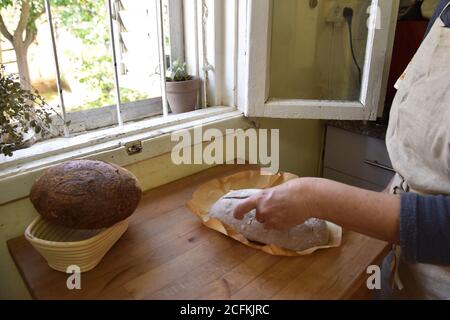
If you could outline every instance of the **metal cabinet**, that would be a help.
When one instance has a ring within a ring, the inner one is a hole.
[[[395,174],[389,157],[384,140],[354,133],[328,125],[327,130],[323,173],[324,177],[330,179],[366,189],[377,191],[383,190]]]

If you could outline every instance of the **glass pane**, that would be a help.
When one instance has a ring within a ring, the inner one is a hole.
[[[0,62],[5,65],[6,72],[10,73],[19,74],[23,80],[21,84],[27,88],[32,88],[40,93],[46,100],[49,105],[53,107],[56,112],[60,112],[58,95],[56,81],[56,74],[54,61],[52,52],[51,36],[46,14],[43,10],[43,2],[42,6],[38,5],[32,7],[32,14],[28,21],[31,28],[24,30],[23,39],[30,39],[23,43],[21,47],[13,48],[12,44],[2,33],[0,36]],[[16,30],[20,17],[21,3],[14,1],[12,5],[7,6],[2,9],[1,14],[4,20],[9,33],[13,35]]]
[[[65,102],[67,112],[72,112],[102,107],[115,104],[114,69],[112,59],[112,47],[110,36],[109,18],[107,1],[103,0],[99,1],[74,0],[69,2],[58,0],[51,0],[54,27]]]
[[[156,1],[117,0],[115,3],[117,15],[114,20],[114,29],[116,37],[116,49],[118,62],[119,80],[121,99],[123,103],[152,98],[161,97],[161,84],[160,80],[158,30],[156,6]]]
[[[366,50],[368,31],[367,25],[368,13],[372,0],[284,0],[273,2],[273,13],[272,36],[270,70],[270,98],[356,101],[360,98],[361,82]]]
[[[170,21],[170,4],[169,0],[162,0],[162,6],[163,24],[164,42],[164,46],[167,63],[167,67],[170,68],[171,60],[172,62],[173,55],[171,51],[172,47],[172,40],[170,37],[171,32]]]

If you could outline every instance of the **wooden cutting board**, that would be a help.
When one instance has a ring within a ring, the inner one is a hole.
[[[9,250],[33,298],[38,299],[320,299],[358,299],[371,297],[366,285],[367,276],[366,270],[369,265],[380,264],[389,249],[388,244],[353,232],[344,231],[342,247],[319,251],[309,256],[301,257],[277,257],[252,249],[207,228],[184,206],[199,185],[213,178],[230,175],[243,170],[255,169],[255,167],[233,165],[216,167],[147,192],[137,211],[131,218],[129,229],[94,270],[81,275],[81,290],[68,290],[66,284],[69,275],[50,269],[44,260],[22,236],[8,241]]]

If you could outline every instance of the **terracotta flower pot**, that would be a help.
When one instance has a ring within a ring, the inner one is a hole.
[[[169,82],[166,83],[166,87],[167,97],[171,111],[176,114],[185,112],[194,111],[197,102],[197,98],[199,87],[200,82],[198,78],[196,78],[187,81]]]

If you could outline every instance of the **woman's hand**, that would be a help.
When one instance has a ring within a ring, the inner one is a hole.
[[[235,208],[234,215],[237,219],[242,219],[251,209],[256,209],[256,217],[258,221],[264,224],[265,228],[270,229],[287,230],[313,217],[329,221],[351,230],[376,238],[394,243],[399,243],[400,217],[400,197],[392,195],[364,190],[329,180],[317,178],[303,178],[290,181],[277,187],[265,190],[243,201]]]
[[[256,208],[256,220],[263,223],[266,229],[287,230],[295,226],[303,223],[314,215],[315,207],[313,199],[314,198],[311,186],[308,179],[295,179],[276,187],[270,189],[266,189],[244,200],[235,208],[234,215],[236,219],[242,220],[247,213]]]

